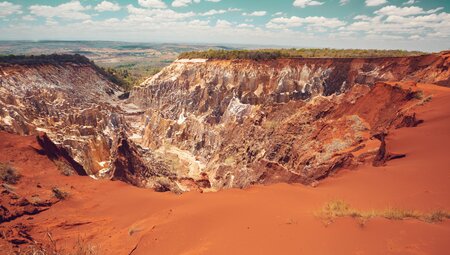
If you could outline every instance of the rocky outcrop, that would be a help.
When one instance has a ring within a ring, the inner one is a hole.
[[[97,67],[85,58],[65,56],[61,59],[24,61],[6,61],[0,65],[0,129],[19,134],[37,134],[40,143],[51,159],[69,166],[79,174],[124,181],[137,186],[180,192],[189,190],[210,191],[234,187],[240,188],[259,183],[295,182],[308,184],[327,177],[342,168],[351,168],[366,162],[382,165],[389,158],[384,137],[377,140],[377,134],[388,133],[389,129],[419,125],[412,108],[427,101],[414,86],[418,82],[434,83],[448,86],[450,54],[442,53],[418,57],[353,59],[282,59],[270,61],[231,60],[178,60],[136,88],[129,94],[125,94]],[[399,86],[391,81],[401,81],[409,86]]]
[[[84,57],[67,55],[53,56],[31,57],[27,58],[21,57],[0,59],[0,129],[9,132],[25,135],[44,133],[39,140],[52,158],[62,158],[68,163],[80,174],[97,175],[110,170],[110,162],[112,162],[113,144],[118,138],[119,131],[128,128],[117,105],[120,101],[117,97],[123,93],[121,88],[109,81],[108,77],[96,66]]]
[[[380,133],[375,135],[374,134],[374,138],[379,139],[381,143],[377,153],[373,161],[373,166],[381,166],[385,165],[387,161],[395,159],[402,158],[406,156],[405,154],[397,154],[389,152],[387,148],[386,138],[387,134],[385,133]]]
[[[283,59],[271,61],[229,60],[179,60],[132,91],[129,101],[146,110],[141,119],[141,129],[134,132],[140,135],[135,141],[141,145],[166,155],[172,155],[180,166],[176,169],[177,175],[200,178],[201,174],[207,173],[213,189],[244,187],[256,183],[293,182],[308,183],[324,178],[343,167],[352,167],[375,157],[380,143],[372,136],[393,127],[417,125],[418,121],[411,118],[410,107],[420,101],[413,90],[385,83],[385,81],[404,81],[445,84],[450,74],[448,67],[450,62],[448,53],[402,58],[344,59]],[[192,166],[199,166],[195,171]]]

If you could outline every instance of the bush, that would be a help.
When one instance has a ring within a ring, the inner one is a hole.
[[[116,68],[110,67],[103,67],[101,68],[103,75],[107,77],[110,81],[120,86],[127,91],[130,91],[134,86],[138,85],[150,76],[157,74],[162,69],[159,67],[149,67],[144,69],[135,67],[131,65],[123,65],[115,67]]]
[[[8,184],[17,184],[21,176],[20,175],[17,170],[10,165],[8,164],[0,163],[0,177],[2,181],[7,183]]]
[[[53,54],[49,55],[16,55],[0,56],[0,65],[9,64],[32,65],[42,65],[46,64],[59,65],[63,63],[87,64],[92,64],[92,62],[87,58],[81,55],[77,54],[72,55],[70,54]]]
[[[54,195],[57,199],[62,200],[66,199],[69,195],[67,192],[63,191],[56,187],[54,187],[53,186],[52,191]]]

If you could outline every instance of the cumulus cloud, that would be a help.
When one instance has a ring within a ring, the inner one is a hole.
[[[73,2],[64,3],[57,6],[37,5],[33,5],[29,7],[30,13],[39,16],[49,18],[55,18],[55,17],[59,18],[77,20],[85,20],[90,18],[90,15],[83,12],[90,9],[90,6],[85,6],[81,5],[80,1],[71,1]]]
[[[357,15],[353,18],[356,20],[367,20],[365,21],[372,19],[368,16],[364,15]]]
[[[201,1],[199,0],[175,0],[172,2],[172,6],[175,7],[184,7],[189,5],[193,3],[198,3]]]
[[[324,4],[324,2],[317,1],[313,0],[296,0],[293,2],[293,6],[297,7],[304,8],[308,6],[315,6]]]
[[[217,19],[216,26],[218,28],[230,28],[232,24],[233,23],[231,23],[228,21],[219,19],[218,21]]]
[[[201,16],[210,16],[214,15],[223,14],[229,12],[233,12],[240,11],[240,9],[233,8],[229,8],[227,9],[218,9],[220,10],[212,9],[211,10],[198,14]]]
[[[167,7],[165,3],[161,0],[138,0],[138,4],[143,7],[148,8],[158,8],[162,9]]]
[[[266,27],[271,28],[287,28],[300,27],[305,25],[311,27],[315,27],[336,28],[345,25],[346,23],[336,18],[328,18],[320,16],[312,16],[303,18],[301,17],[293,16],[289,18],[282,17],[271,19],[266,25]]]
[[[97,5],[94,9],[100,12],[111,11],[116,11],[120,10],[120,8],[119,4],[107,1],[103,1]]]
[[[403,5],[410,5],[414,4],[418,2],[417,0],[410,0],[408,1],[403,3]]]
[[[36,18],[34,16],[30,15],[26,15],[22,17],[23,20],[28,21],[34,21]]]
[[[399,7],[391,5],[382,8],[374,12],[376,13],[374,14],[390,16],[388,15],[402,16],[406,16],[422,14],[431,14],[439,11],[443,9],[441,7],[427,11],[425,11],[420,7],[415,6],[405,7]]]
[[[254,25],[250,24],[243,23],[241,24],[240,24],[236,27],[239,28],[254,28]]]
[[[9,2],[0,2],[0,17],[5,17],[14,14],[18,14],[22,13],[21,8],[23,8],[19,5],[13,4]]]
[[[203,10],[197,13],[180,11],[176,8],[167,8],[174,0],[136,0],[134,5],[122,6],[127,12],[126,16],[119,15],[114,18],[105,18],[97,13],[90,16],[91,12],[103,2],[119,3],[117,0],[100,0],[92,8],[85,3],[89,1],[78,1],[66,0],[65,4],[53,6],[34,4],[29,13],[25,13],[20,22],[10,20],[8,25],[0,27],[1,39],[54,39],[119,40],[125,38],[131,41],[153,41],[156,37],[160,41],[177,41],[211,43],[262,43],[298,46],[300,37],[303,45],[313,45],[317,47],[367,47],[378,48],[382,47],[436,50],[447,48],[450,42],[450,14],[439,8],[431,10],[419,5],[402,5],[403,0],[396,6],[388,4],[374,8],[373,14],[354,15],[352,20],[345,20],[339,17],[305,16],[288,16],[279,9],[263,14],[270,19],[263,28],[252,20],[260,20],[249,13],[241,21],[209,18],[213,15],[218,15],[233,11],[244,12],[236,8]],[[0,1],[0,15],[8,15],[21,13],[19,4]],[[37,17],[45,17],[45,23],[31,21]],[[303,1],[307,7],[314,1]],[[318,0],[314,2],[324,3],[324,0]],[[16,6],[12,10],[6,6]],[[342,1],[333,0],[336,4]]]
[[[227,12],[227,10],[225,10],[221,9],[221,10],[212,9],[208,11],[200,14],[202,16],[210,16],[218,14],[223,14]]]
[[[259,17],[264,16],[268,13],[265,11],[253,11],[255,12],[247,13],[245,12],[241,15],[248,16],[254,16]]]
[[[385,4],[389,1],[386,0],[365,0],[366,7],[367,6],[377,6]]]
[[[350,1],[351,0],[340,0],[340,2],[339,2],[341,6],[348,4]]]
[[[426,11],[418,12],[417,10],[413,12],[409,11],[403,11],[395,14],[388,12],[392,15],[379,15],[372,17],[359,17],[358,21],[354,22],[341,30],[350,31],[358,31],[363,33],[387,36],[399,36],[397,35],[409,36],[417,34],[438,34],[449,37],[450,35],[450,14],[445,12],[439,13],[428,13],[431,11]]]
[[[128,5],[127,8],[129,15],[126,20],[131,20],[139,22],[151,22],[160,23],[172,21],[181,20],[193,17],[197,15],[192,12],[187,12],[181,13],[170,9],[154,8],[147,9],[134,7],[133,5]]]

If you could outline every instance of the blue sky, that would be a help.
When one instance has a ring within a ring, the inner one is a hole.
[[[289,47],[376,48],[382,48],[437,51],[450,48],[450,0],[107,0],[14,0],[4,1],[0,0],[0,40],[109,40],[143,42],[161,42],[274,45]]]

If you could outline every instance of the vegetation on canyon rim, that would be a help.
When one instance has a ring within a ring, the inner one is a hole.
[[[34,66],[39,65],[60,65],[63,63],[71,63],[76,64],[91,65],[111,82],[116,84],[125,90],[128,91],[136,85],[143,81],[142,75],[154,75],[161,69],[152,69],[142,74],[136,74],[132,73],[126,69],[120,68],[103,68],[98,66],[86,57],[78,54],[52,54],[50,55],[8,55],[0,56],[0,65],[11,64]]]
[[[223,49],[215,50],[211,49],[207,51],[198,51],[184,52],[179,55],[179,59],[192,59],[196,58],[211,59],[233,60],[238,59],[265,60],[270,60],[282,58],[349,58],[362,57],[366,58],[385,57],[394,57],[417,56],[425,54],[424,52],[416,51],[395,50],[347,49],[335,49],[325,48],[321,49],[311,48],[307,48],[297,49],[293,48],[291,49],[268,49],[246,50],[221,50]]]

